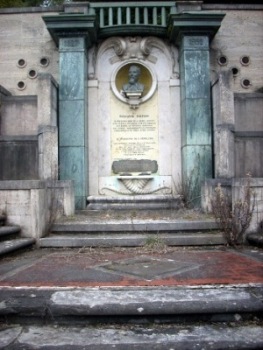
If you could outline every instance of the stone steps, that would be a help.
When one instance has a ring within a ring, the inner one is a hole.
[[[1,336],[0,345],[5,349],[37,349],[35,350],[58,349],[63,350],[68,349],[81,350],[85,349],[96,350],[106,350],[110,349],[121,350],[170,350],[174,349],[185,350],[225,350],[229,349],[234,350],[242,350],[263,349],[262,328],[256,325],[234,326],[229,327],[223,324],[221,325],[192,325],[183,327],[179,325],[151,326],[140,326],[128,325],[124,327],[119,327],[115,325],[106,326],[102,325],[98,326],[55,326],[24,326],[18,325],[7,328],[0,331]]]
[[[21,238],[20,236],[20,232],[21,230],[19,226],[12,225],[6,225],[6,217],[2,215],[0,217],[0,256],[28,247],[34,244],[35,240],[31,238]]]
[[[16,238],[18,239],[6,240],[0,243],[0,256],[3,255],[20,250],[21,249],[26,248],[32,246],[35,242],[35,240],[31,238]]]
[[[96,234],[92,233],[86,233],[66,234],[64,232],[60,234],[53,234],[49,237],[41,238],[39,241],[39,247],[55,247],[59,248],[68,247],[135,247],[158,244],[164,244],[170,246],[203,246],[220,245],[224,244],[224,239],[222,233],[186,233],[182,234],[166,233],[147,233],[142,234],[134,233],[120,233],[118,234],[114,233],[106,234],[100,233]]]
[[[231,328],[225,325],[200,325],[184,326],[180,325],[172,326],[143,326],[126,325],[121,327],[115,326],[106,326],[100,325],[99,327],[85,326],[65,327],[59,326],[55,328],[52,326],[15,326],[2,331],[2,345],[7,349],[18,349],[59,349],[63,350],[68,349],[81,350],[85,349],[98,350],[105,350],[112,349],[121,350],[125,349],[130,350],[166,350],[170,349],[189,350],[225,350],[229,349],[236,350],[242,350],[263,349],[262,328],[257,326],[232,326]]]
[[[96,287],[85,287],[80,283],[76,286],[60,287],[51,283],[51,287],[4,288],[0,292],[3,305],[0,311],[0,319],[5,320],[7,327],[0,334],[5,343],[39,349],[83,349],[102,350],[112,348],[121,350],[142,349],[160,350],[177,349],[183,350],[258,349],[263,348],[262,325],[263,306],[262,301],[263,289],[262,285],[206,285],[142,287],[138,286]],[[209,218],[180,218],[172,216],[158,217],[156,212],[147,213],[143,211],[131,214],[127,212],[95,212],[89,211],[68,219],[64,218],[54,224],[50,235],[39,240],[39,247],[118,247],[162,244],[184,246],[192,245],[197,246],[224,244],[224,239],[215,222]],[[65,254],[65,265],[70,263]],[[72,273],[77,273],[73,266]],[[95,279],[101,277],[93,275]]]
[[[225,243],[222,233],[218,231],[218,227],[215,221],[210,218],[195,217],[190,219],[176,217],[175,212],[169,210],[155,211],[146,211],[142,210],[138,212],[126,211],[113,211],[109,212],[101,211],[86,211],[72,218],[65,218],[55,223],[52,227],[50,236],[39,239],[39,247],[96,247],[100,246],[107,247],[121,246],[126,247],[142,246],[151,242],[159,242],[167,245],[184,246],[220,245]]]
[[[38,349],[71,349],[122,349],[178,349],[262,349],[263,344],[262,321],[256,321],[255,317],[263,313],[263,305],[260,299],[262,292],[262,287],[251,286],[243,287],[210,287],[154,288],[48,288],[6,288],[1,291],[2,306],[0,312],[0,319],[5,320],[6,326],[0,330],[0,345],[5,346],[12,344],[13,348],[17,346]]]

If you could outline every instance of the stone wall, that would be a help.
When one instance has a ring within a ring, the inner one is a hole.
[[[46,180],[56,180],[58,176],[58,148],[57,99],[59,72],[59,52],[44,23],[42,15],[57,15],[64,8],[32,8],[30,9],[10,9],[0,10],[0,45],[1,49],[0,70],[0,82],[10,93],[3,93],[1,113],[0,129],[1,147],[8,147],[9,151],[0,159],[3,163],[11,160],[12,147],[22,147],[21,142],[27,142],[27,150],[23,154],[27,158],[26,154],[32,154],[32,173],[21,177],[35,178]],[[262,178],[262,126],[263,50],[262,46],[263,26],[262,8],[257,10],[251,6],[227,9],[213,6],[204,10],[226,14],[219,30],[210,44],[210,68],[213,100],[214,156],[214,175],[216,179],[232,179],[237,176],[242,178],[248,170],[255,177]],[[100,187],[105,178],[110,178],[111,160],[105,146],[110,144],[110,117],[109,108],[111,97],[111,78],[108,67],[109,61],[113,70],[120,64],[122,59],[114,50],[114,46],[108,38],[104,43],[98,42],[89,49],[89,64],[83,97],[87,95],[85,102],[89,120],[83,120],[90,162],[87,171],[89,178],[84,180],[90,194],[97,195]],[[181,82],[177,48],[167,41],[158,39],[154,44],[149,46],[151,52],[148,63],[157,73],[159,84],[158,90],[159,106],[158,114],[162,121],[159,134],[160,144],[160,175],[164,177],[173,176],[170,182],[176,182],[181,173],[181,131],[180,88]],[[6,174],[2,175],[2,179],[19,177],[12,177],[11,162]],[[203,8],[199,2],[194,9],[199,11]],[[21,173],[18,162],[14,167]],[[185,3],[179,6],[189,6]]]
[[[39,165],[38,156],[38,141],[37,132],[38,128],[37,113],[37,96],[12,96],[1,93],[1,104],[0,127],[0,180],[22,180],[39,179],[39,174],[38,169]]]
[[[74,206],[73,185],[71,181],[47,181],[26,180],[24,181],[0,181],[0,213],[6,213],[9,224],[19,225],[21,228],[21,233],[23,237],[31,237],[37,239],[47,234],[50,226],[54,221],[57,218],[62,215],[74,215]]]
[[[26,9],[0,9],[0,45],[1,49],[0,70],[0,84],[10,91],[12,95],[24,96],[25,95],[36,95],[39,73],[50,73],[56,80],[58,77],[58,51],[46,28],[44,21],[42,20],[42,16],[47,13],[46,10],[39,8],[30,8]],[[37,9],[37,13],[32,11]],[[53,15],[53,12],[48,13]]]
[[[0,181],[5,180],[24,180],[37,179],[39,178],[38,171],[38,142],[37,137],[0,137]]]
[[[242,177],[249,173],[250,173],[252,177],[263,177],[263,99],[263,93],[254,93],[250,94],[246,93],[238,93],[234,95],[235,115],[235,177]]]
[[[57,95],[58,85],[50,74],[39,74],[37,88],[35,96],[13,96],[4,88],[0,86],[0,98],[1,102],[0,119],[0,160],[2,165],[0,169],[0,180],[52,179],[57,179],[58,171],[58,139],[57,116]]]
[[[49,73],[53,75],[55,79],[58,79],[58,50],[48,31],[42,18],[43,15],[57,15],[63,9],[53,8],[48,9],[34,8],[26,9],[0,9],[0,36],[1,54],[0,67],[1,85],[5,86],[14,95],[34,95],[36,90],[36,84],[38,73]],[[262,87],[263,72],[262,51],[262,29],[263,23],[262,14],[262,10],[227,10],[223,8],[221,11],[212,9],[209,11],[214,12],[226,13],[225,17],[219,30],[211,44],[211,73],[213,76],[215,72],[228,71],[232,74],[231,80],[232,90],[236,92],[244,92],[244,88],[241,84],[241,80],[245,78],[249,79],[252,84],[245,88],[248,91],[256,91]],[[240,60],[244,56],[249,56],[250,60],[249,64],[243,65]],[[217,60],[222,56],[226,56],[226,64],[220,65]],[[22,88],[17,85],[21,80],[26,85]],[[237,67],[238,71],[237,74],[233,74],[232,69]]]
[[[224,72],[229,73],[229,86],[231,91],[236,92],[257,92],[263,88],[263,62],[262,58],[263,52],[262,44],[263,36],[263,18],[262,13],[263,9],[257,11],[253,10],[232,10],[222,9],[222,11],[215,11],[226,14],[223,20],[220,28],[211,44],[211,74],[214,79],[218,79],[218,73]],[[246,86],[242,85],[243,79],[248,79],[250,83]],[[248,57],[248,62],[243,58]],[[221,59],[223,57],[226,59]]]

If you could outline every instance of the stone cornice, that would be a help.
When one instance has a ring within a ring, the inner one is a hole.
[[[51,36],[55,42],[58,47],[59,38],[66,37],[75,37],[84,36],[86,40],[87,47],[90,47],[97,39],[97,34],[98,30],[97,23],[95,15],[77,14],[61,14],[63,15],[51,16],[44,16],[42,17],[44,21]]]
[[[183,35],[204,35],[208,36],[210,40],[212,39],[220,27],[222,21],[225,15],[225,14],[212,13],[197,11],[199,12],[192,12],[171,14],[169,19],[168,28],[168,37],[173,43],[179,44]]]

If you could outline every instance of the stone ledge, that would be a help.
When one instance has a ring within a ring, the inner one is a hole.
[[[1,315],[6,315],[16,313],[18,316],[25,315],[30,311],[30,316],[36,316],[43,315],[43,312],[47,307],[54,318],[60,316],[73,315],[77,316],[128,315],[137,315],[141,316],[150,315],[173,315],[229,313],[242,313],[255,312],[259,313],[263,312],[262,295],[262,285],[243,287],[238,286],[224,287],[178,287],[174,288],[166,287],[142,287],[74,288],[34,288],[23,287],[16,288],[8,287],[0,288],[1,299],[3,302],[1,308]]]
[[[180,196],[164,195],[132,195],[130,196],[126,195],[121,196],[117,196],[113,197],[107,196],[90,196],[87,198],[88,204],[87,209],[92,210],[101,210],[114,209],[118,210],[127,209],[169,209],[178,208],[181,202]]]
[[[37,95],[25,95],[21,96],[17,95],[7,95],[9,96],[5,96],[3,100],[4,104],[15,102],[22,103],[28,102],[32,102],[32,101],[37,103]]]
[[[12,348],[35,349],[72,349],[76,350],[89,349],[97,350],[116,349],[123,349],[130,350],[135,349],[154,350],[169,349],[192,350],[208,349],[212,350],[225,349],[242,349],[246,350],[257,349],[262,349],[263,345],[262,332],[262,327],[255,325],[233,325],[230,327],[224,324],[218,325],[161,325],[147,325],[141,326],[125,325],[125,329],[114,325],[102,325],[94,327],[90,326],[46,326],[15,326],[7,327],[1,330],[0,334],[4,348],[11,346]]]
[[[0,256],[20,249],[23,248],[33,245],[35,243],[35,239],[31,238],[19,238],[21,239],[17,239],[0,242]]]
[[[6,180],[4,181],[0,181],[0,190],[27,190],[38,189],[42,189],[46,188],[46,182],[41,180]]]
[[[1,135],[0,138],[0,142],[29,142],[37,142],[38,140],[38,136],[36,135]]]
[[[38,243],[39,247],[58,247],[62,248],[67,247],[136,247],[147,245],[148,239],[157,240],[162,244],[170,246],[200,246],[221,245],[226,244],[221,233],[205,234],[194,233],[180,234],[176,233],[164,234],[149,233],[145,234],[126,234],[122,233],[116,234],[93,234],[89,233],[88,235],[75,233],[73,234],[59,234],[39,239]]]
[[[150,222],[146,220],[127,219],[126,221],[116,221],[109,222],[109,219],[103,223],[104,222],[85,222],[87,223],[79,222],[55,223],[52,227],[52,232],[126,232],[128,231],[133,232],[140,231],[147,232],[156,231],[154,232],[167,231],[173,232],[192,231],[214,230],[218,229],[218,224],[213,220],[193,220],[189,221],[185,220],[157,220],[154,222]]]
[[[0,9],[0,13],[1,15],[8,14],[17,14],[36,13],[55,12],[55,13],[64,11],[63,10],[63,6],[54,6],[50,7],[22,7],[6,8],[2,8]]]

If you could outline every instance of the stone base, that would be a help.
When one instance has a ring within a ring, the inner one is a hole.
[[[74,201],[73,182],[70,180],[15,180],[9,181],[0,181],[0,212],[5,213],[10,224],[20,226],[21,228],[21,236],[24,237],[37,239],[46,235],[49,227],[53,221],[63,215],[69,216],[74,214]]]
[[[180,196],[164,195],[138,195],[136,196],[118,196],[114,197],[106,196],[90,196],[87,198],[88,202],[87,209],[92,210],[102,210],[115,209],[119,210],[126,209],[149,209],[147,210],[156,209],[175,209],[179,208],[181,203]]]

